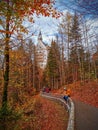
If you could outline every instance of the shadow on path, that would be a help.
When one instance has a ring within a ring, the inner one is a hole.
[[[76,101],[74,99],[75,109],[75,130],[98,130],[98,108],[91,106],[82,102]]]

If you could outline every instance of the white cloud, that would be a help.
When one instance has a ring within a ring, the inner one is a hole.
[[[62,17],[61,17],[58,19],[50,17],[45,17],[41,15],[39,16],[34,15],[34,17],[35,23],[29,23],[30,28],[29,31],[30,29],[30,34],[34,33],[35,34],[31,37],[36,44],[37,42],[37,40],[39,32],[41,29],[43,40],[44,42],[50,44],[51,40],[56,38],[55,37],[55,36],[58,32],[58,27],[60,20],[61,22]],[[97,34],[98,30],[98,19],[94,20],[96,19],[92,20],[88,20],[88,22],[92,27],[92,32],[94,32],[94,30]],[[65,5],[64,6],[60,4],[60,0],[57,0],[57,4],[56,2],[55,7],[59,10],[61,10],[63,14],[66,14],[67,10],[68,11],[66,7],[64,7]],[[92,26],[91,24],[92,22]]]
[[[35,14],[34,18],[35,22],[33,24],[29,23],[30,24],[26,23],[26,26],[30,26],[29,31],[30,29],[29,35],[33,33],[35,34],[32,36],[33,41],[36,43],[37,42],[37,38],[40,31],[42,32],[43,41],[46,43],[49,43],[50,45],[51,40],[54,39],[55,36],[58,32],[58,26],[60,19],[61,18],[58,19],[50,17],[45,17],[41,15],[38,17],[37,18]]]

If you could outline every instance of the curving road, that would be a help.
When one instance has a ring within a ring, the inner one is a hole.
[[[76,101],[74,99],[75,111],[75,130],[98,130],[98,108],[91,106],[82,102]]]
[[[74,130],[98,130],[98,108],[92,106],[82,102],[75,100],[73,100],[75,109],[75,113],[74,117],[75,115],[74,120],[75,118],[74,124],[75,122],[74,126],[75,126]],[[54,97],[58,99],[58,98],[61,99],[62,97],[61,95],[57,95],[49,93],[46,93],[44,94],[50,97]]]

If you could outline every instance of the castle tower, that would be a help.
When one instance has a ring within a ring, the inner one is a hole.
[[[36,47],[37,57],[38,66],[42,69],[44,69],[46,67],[48,54],[48,48],[47,50],[48,46],[43,42],[42,37],[41,31],[40,30],[38,37],[38,42]]]

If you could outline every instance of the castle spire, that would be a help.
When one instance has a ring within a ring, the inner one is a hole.
[[[42,41],[42,34],[40,30],[38,37],[38,40]]]

